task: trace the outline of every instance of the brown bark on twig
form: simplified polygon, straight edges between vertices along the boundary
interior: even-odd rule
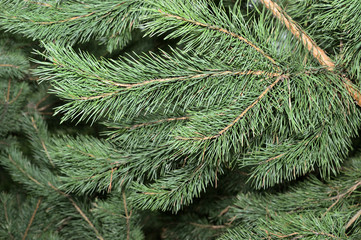
[[[66,197],[71,202],[74,207],[93,230],[95,233],[98,239],[103,240],[105,239],[103,238],[95,227],[86,215],[80,208],[72,198],[67,194],[63,192],[57,188],[49,182],[48,181],[48,185],[57,192],[62,195]]]
[[[128,212],[126,200],[126,196],[124,192],[122,194],[124,206],[124,209],[126,218],[127,234],[127,240],[130,240],[130,218],[132,213],[131,209],[129,215]]]
[[[319,47],[304,31],[280,6],[276,3],[271,0],[260,0],[266,8],[267,8],[272,12],[275,17],[279,19],[296,38],[299,39],[306,48],[318,61],[323,67],[324,65],[329,72],[334,72],[335,68],[335,64],[333,60],[329,57],[327,55],[324,50]],[[361,107],[361,94],[353,85],[350,79],[344,76],[342,76],[343,83],[350,96],[352,96],[356,103]]]
[[[346,225],[345,228],[346,229],[348,229],[361,215],[361,208],[349,221]]]
[[[40,204],[42,200],[41,198],[40,198],[37,203],[36,207],[32,215],[28,225],[24,234],[22,240],[25,240],[27,236],[29,230],[32,224],[36,214],[39,208]]]

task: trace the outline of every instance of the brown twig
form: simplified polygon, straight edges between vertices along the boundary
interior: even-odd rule
[[[44,139],[41,139],[39,131],[34,118],[32,117],[31,116],[32,125],[34,128],[35,129],[40,141],[46,155],[50,162],[53,167],[55,166],[52,160],[52,158],[51,158],[44,141],[42,140]]]
[[[128,83],[130,84],[122,83],[118,83],[108,80],[103,79],[99,77],[96,77],[100,80],[105,83],[110,84],[115,86],[124,87],[128,89],[136,87],[144,86],[149,84],[167,82],[188,80],[200,78],[213,77],[229,75],[253,75],[258,76],[277,77],[282,74],[278,72],[273,72],[257,71],[249,70],[247,71],[225,71],[214,73],[208,73],[193,75],[176,77],[164,78],[154,79],[145,81],[138,83]],[[100,94],[98,95],[86,97],[72,97],[81,100],[91,100],[108,97],[108,96],[112,96],[120,92],[120,90],[112,92]]]
[[[222,229],[228,227],[225,225],[214,225],[206,224],[202,224],[191,222],[190,224],[197,227],[202,228],[217,229]]]
[[[103,98],[114,95],[115,94],[120,92],[118,91],[113,91],[115,92],[106,93],[94,96],[86,97],[73,97],[80,100],[92,100],[96,99]]]
[[[5,219],[8,223],[9,221],[8,215],[7,212],[6,203],[4,200],[3,205],[4,209]]]
[[[161,120],[150,122],[139,124],[134,125],[130,127],[124,127],[127,129],[133,129],[137,128],[151,125],[160,123],[164,122],[175,121],[183,120],[187,120],[190,118],[188,117],[175,117],[173,118],[161,119]]]
[[[228,206],[220,212],[218,216],[218,217],[222,217],[221,216],[228,212],[231,207],[232,206]]]
[[[327,70],[334,73],[335,68],[335,64],[333,60],[329,57],[327,55],[324,50],[319,47],[295,21],[276,3],[271,0],[260,0],[264,5],[267,8],[272,12],[275,17],[279,19],[296,38],[300,40],[307,49],[318,61],[321,65],[326,67]],[[345,76],[341,76],[345,87],[349,93],[353,98],[358,105],[361,106],[361,93],[353,86],[352,81]]]
[[[112,180],[113,176],[114,168],[111,169],[110,181],[108,189],[108,191],[106,192],[110,193],[112,188]]]
[[[31,226],[37,212],[37,210],[38,210],[41,203],[42,199],[40,198],[37,203],[36,207],[34,211],[28,224],[24,234],[22,240],[25,240],[29,230]]]
[[[247,112],[255,106],[271,89],[280,81],[288,77],[285,75],[280,75],[277,79],[262,92],[244,111],[231,123],[216,134],[217,135],[202,137],[187,138],[181,137],[177,137],[177,139],[184,140],[199,140],[203,141],[213,139],[215,139],[221,136],[222,135],[232,127],[241,119],[245,116]]]
[[[138,83],[119,83],[109,80],[103,78],[97,75],[89,76],[91,77],[95,77],[102,82],[108,84],[115,86],[128,88],[143,86],[154,83],[170,82],[177,81],[189,80],[193,79],[211,77],[221,76],[228,75],[254,75],[258,76],[263,75],[273,77],[278,76],[281,74],[276,72],[272,72],[258,71],[249,70],[247,71],[223,71],[212,73],[208,73],[193,75],[175,77],[163,78],[154,79],[148,80]],[[57,62],[56,63],[61,66],[63,66]],[[203,70],[206,71],[208,70]]]
[[[14,98],[7,104],[12,104],[13,103],[18,99],[22,92],[23,88],[20,88],[19,92],[18,93],[15,97],[16,98]]]
[[[263,75],[271,77],[275,77],[281,75],[281,73],[275,73],[271,72],[259,71],[247,70],[249,71],[224,71],[213,73],[208,73],[193,75],[188,76],[172,77],[168,78],[154,79],[138,83],[130,84],[125,84],[115,83],[116,86],[120,86],[128,88],[130,88],[147,85],[147,84],[165,82],[175,81],[188,80],[200,78],[213,77],[215,77],[227,75],[250,75],[263,76]]]
[[[123,201],[125,213],[126,218],[127,232],[127,240],[130,240],[130,224],[131,210],[129,214],[128,213],[127,207],[126,198],[125,192],[124,191],[122,195],[123,197]]]
[[[105,239],[103,238],[95,227],[86,215],[80,208],[72,198],[67,194],[63,192],[54,186],[49,182],[48,181],[48,185],[57,192],[62,195],[66,197],[72,204],[79,213],[83,218],[89,225],[92,228],[96,235],[98,239],[103,240]]]
[[[5,100],[5,104],[9,105],[13,103],[18,99],[22,92],[23,88],[20,88],[20,89],[16,96],[11,101],[10,99],[10,95],[11,83],[11,79],[9,79],[8,84],[7,92]]]
[[[9,64],[0,64],[0,67],[7,67],[18,68],[20,67],[15,65]]]
[[[37,184],[38,185],[42,187],[43,187],[43,184],[42,184],[36,180],[36,179],[29,175],[26,171],[16,164],[16,163],[12,158],[10,154],[8,155],[10,162],[11,160],[12,164],[14,164],[16,168],[17,168],[26,176],[31,180]]]
[[[286,235],[277,234],[270,232],[267,231],[267,230],[263,230],[266,231],[267,234],[270,234],[278,237],[279,238],[286,238],[297,235],[300,233],[296,232]]]
[[[333,207],[337,204],[340,200],[341,199],[348,194],[350,194],[356,190],[361,184],[361,180],[359,181],[358,181],[345,192],[341,194],[336,194],[338,195],[329,199],[330,200],[336,200],[326,211],[323,215],[323,216],[327,214],[331,209]]]
[[[279,158],[284,156],[286,154],[284,153],[282,154],[280,154],[274,157],[272,157],[270,158],[265,161],[259,163],[259,164],[263,164],[271,161]]]
[[[6,222],[10,222],[9,221],[7,210],[6,203],[5,201],[3,202],[4,212]],[[13,235],[11,233],[9,229],[8,232],[8,233],[11,238],[11,239],[15,239]]]
[[[81,151],[82,150],[78,150],[68,144],[66,146],[69,148],[74,150],[84,155],[88,156],[92,158],[96,158],[93,154]]]
[[[43,22],[37,22],[31,21],[37,24],[45,25],[49,25],[53,24],[66,22],[74,20],[81,18],[90,16],[94,14],[95,14],[95,12],[91,12],[91,13],[79,16],[72,17],[67,19],[57,21]]]
[[[347,230],[361,215],[361,208],[349,221],[346,225],[345,228]]]
[[[328,233],[318,232],[311,230],[312,233],[316,235],[321,235],[331,237],[335,239],[340,239],[338,237]]]
[[[38,109],[39,105],[47,99],[50,95],[51,94],[48,94],[43,97],[36,103],[35,108]]]
[[[300,26],[298,26],[296,22],[289,16],[285,12],[279,5],[271,0],[259,0],[269,9],[270,9],[274,16],[278,18],[291,32],[294,36],[300,40],[303,44],[321,64],[321,65],[326,66],[328,70],[333,71],[335,67],[333,60],[329,58],[325,52],[302,30]]]

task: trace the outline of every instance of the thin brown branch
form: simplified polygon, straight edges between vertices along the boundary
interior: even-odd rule
[[[207,28],[213,30],[218,31],[231,36],[240,40],[244,42],[248,45],[255,49],[258,52],[269,60],[275,65],[277,65],[276,61],[273,59],[268,55],[265,52],[250,41],[247,39],[241,36],[226,29],[208,24],[199,22],[189,19],[175,15],[170,14],[166,13],[159,9],[158,11],[163,15],[167,17],[173,18],[186,22],[191,23],[195,25]]]
[[[275,17],[279,19],[296,38],[300,40],[307,49],[318,61],[323,67],[324,65],[329,72],[334,72],[335,68],[335,64],[333,60],[329,57],[327,55],[324,50],[319,47],[316,42],[315,43],[296,22],[276,3],[271,0],[260,0],[264,5],[266,7],[272,12]],[[361,93],[353,85],[351,80],[344,76],[341,76],[345,87],[348,92],[353,98],[358,105],[361,106]]]
[[[43,22],[35,22],[33,23],[44,25],[49,25],[53,24],[62,23],[75,20],[81,18],[90,16],[94,14],[95,14],[95,12],[91,12],[91,13],[83,15],[77,16],[62,20],[57,21]]]
[[[346,225],[345,228],[347,230],[361,215],[361,208],[349,221]]]
[[[220,229],[227,228],[227,226],[225,225],[214,225],[206,224],[202,224],[191,222],[190,224],[197,227],[202,228],[216,229]]]
[[[24,88],[21,88],[15,98],[14,98],[8,103],[11,104],[16,101],[21,94],[23,89]]]
[[[269,9],[270,9],[274,16],[278,18],[291,32],[295,37],[299,39],[312,55],[319,61],[321,65],[326,66],[328,70],[333,71],[335,67],[335,65],[332,59],[328,57],[324,50],[319,47],[303,30],[281,7],[276,3],[271,0],[259,0]]]
[[[46,146],[43,140],[41,139],[40,138],[42,146],[46,154],[46,155],[50,162],[53,167],[55,167],[54,162],[53,164],[52,158],[51,158]]]
[[[256,71],[252,70],[247,70],[249,71],[225,71],[214,73],[208,73],[186,76],[175,77],[167,78],[163,78],[148,80],[143,82],[137,83],[131,83],[127,84],[123,83],[118,83],[100,78],[101,77],[96,77],[99,79],[103,82],[116,86],[123,87],[130,89],[130,88],[143,86],[154,83],[158,83],[167,82],[187,80],[195,79],[200,78],[213,77],[229,75],[254,75],[258,76],[277,77],[281,75],[281,73],[275,72]],[[86,97],[73,97],[80,100],[92,100],[106,97],[111,96],[120,92],[121,91],[115,91],[113,92],[100,94],[98,95]]]
[[[7,67],[18,68],[20,67],[15,65],[9,64],[0,64],[0,67]]]
[[[263,231],[266,231],[267,234],[270,234],[278,237],[279,238],[288,238],[292,236],[298,235],[300,233],[296,232],[286,235],[277,234],[270,232],[269,232],[265,230]]]
[[[213,73],[209,73],[193,75],[165,78],[153,79],[138,83],[119,83],[115,82],[102,78],[99,76],[95,75],[96,78],[102,82],[108,84],[121,87],[130,88],[142,86],[149,84],[156,83],[166,82],[179,81],[193,79],[209,77],[215,76],[232,75],[255,75],[257,76],[264,75],[272,77],[278,76],[281,74],[279,73],[268,72],[262,71],[257,71],[249,70],[247,71],[224,71]],[[63,66],[61,65],[57,62],[58,65]]]
[[[130,84],[125,84],[115,83],[116,86],[120,86],[124,87],[129,88],[147,85],[147,84],[165,82],[175,81],[188,80],[200,78],[213,77],[228,75],[252,75],[261,76],[263,75],[273,77],[280,76],[281,74],[282,73],[277,73],[261,71],[247,70],[249,71],[224,71],[213,73],[207,73],[194,75],[186,76],[174,77],[168,78],[154,79],[138,83]]]
[[[52,160],[52,158],[51,158],[46,146],[44,141],[41,138],[39,134],[39,131],[34,118],[32,117],[31,116],[32,125],[36,131],[38,135],[39,139],[41,143],[45,153],[50,162],[53,167],[55,166]]]
[[[25,240],[29,230],[32,224],[36,214],[38,210],[42,200],[41,197],[38,201],[35,209],[28,224],[24,234],[22,240]]]
[[[344,84],[346,88],[349,93],[353,98],[358,105],[361,106],[361,95],[360,91],[357,90],[353,85],[352,81],[344,76],[343,78],[344,82]]]
[[[162,194],[160,193],[148,192],[143,192],[142,194],[149,195],[153,195]]]
[[[347,195],[348,195],[355,191],[361,184],[361,180],[359,181],[358,181],[345,192],[341,194],[337,194],[337,195],[329,199],[330,200],[336,200],[326,211],[323,215],[323,216],[327,214],[327,212],[329,212],[341,199]]]
[[[218,158],[217,163],[215,174],[215,188],[219,187],[218,186],[218,168],[220,164],[219,161],[220,163],[220,158],[219,160]]]
[[[108,214],[119,217],[124,218],[126,218],[124,215],[115,213],[111,211],[110,211],[107,209],[99,206],[99,205],[95,203],[91,204],[98,209],[102,211],[107,213]]]
[[[310,231],[316,235],[321,235],[330,237],[336,239],[340,239],[338,237],[328,233],[318,232],[312,230]]]
[[[187,138],[181,137],[177,137],[177,139],[184,140],[199,140],[203,141],[206,140],[215,139],[221,136],[232,127],[241,119],[245,116],[247,112],[255,106],[271,89],[280,81],[288,77],[285,75],[280,75],[277,79],[262,92],[244,111],[231,123],[216,134],[217,135],[202,137]]]
[[[79,98],[73,97],[79,100],[92,100],[96,99],[103,98],[114,95],[117,93],[119,93],[119,91],[113,91],[115,92],[106,93],[98,95],[87,97],[77,97]]]
[[[175,118],[160,119],[162,120],[155,121],[139,124],[134,125],[130,127],[126,127],[126,129],[133,129],[142,127],[156,124],[164,122],[176,121],[183,120],[187,120],[190,118],[188,117],[173,117]]]
[[[68,144],[66,146],[69,148],[74,150],[84,155],[88,156],[92,158],[96,158],[94,155],[89,153],[78,150]]]
[[[128,212],[126,200],[126,196],[124,191],[122,194],[123,198],[123,201],[125,213],[126,218],[127,232],[127,240],[130,240],[130,224],[131,210],[129,214],[128,213]]]
[[[280,154],[274,157],[272,157],[268,159],[265,161],[259,163],[259,164],[263,164],[271,161],[279,158],[285,155],[285,153],[281,154]]]
[[[112,188],[112,180],[113,176],[114,168],[111,169],[110,181],[108,189],[108,191],[106,192],[110,193]]]
[[[4,200],[3,204],[4,210],[5,219],[8,224],[9,220],[7,210],[6,203]],[[9,236],[11,239],[15,239],[13,235],[11,233],[9,229],[8,232]]]
[[[43,106],[40,108],[36,108],[39,113],[42,114],[47,113],[42,111],[44,111],[48,109],[52,104],[53,106],[53,103],[49,103],[51,104],[48,104],[44,106]]]
[[[231,207],[232,206],[228,206],[220,212],[218,216],[219,217],[220,217],[228,212]]]
[[[66,197],[72,204],[79,213],[83,218],[89,225],[92,228],[96,235],[98,239],[103,240],[105,239],[103,238],[95,227],[86,215],[80,208],[72,198],[67,194],[63,192],[54,186],[49,182],[48,181],[48,185],[57,192],[62,195]]]
[[[26,176],[31,180],[37,184],[38,185],[42,187],[43,187],[43,184],[42,184],[36,180],[36,179],[31,176],[24,170],[19,166],[16,163],[9,154],[8,156],[10,161],[13,163],[11,164],[14,164],[16,168],[17,168]]]
[[[5,216],[5,220],[8,222],[9,222],[8,214],[7,213],[6,202],[3,202],[4,212]]]
[[[47,99],[50,95],[51,94],[48,94],[43,97],[36,103],[35,108],[38,109],[39,105]]]
[[[0,144],[3,145],[10,146],[10,144],[4,141],[0,141]]]

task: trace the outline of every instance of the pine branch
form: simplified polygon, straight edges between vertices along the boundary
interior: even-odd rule
[[[242,118],[243,118],[245,114],[257,104],[268,92],[269,91],[280,81],[288,77],[286,76],[288,75],[281,75],[258,96],[256,100],[243,111],[232,123],[228,125],[220,131],[215,135],[206,137],[194,138],[190,138],[176,137],[176,139],[185,140],[199,140],[203,141],[217,138],[221,136],[233,126]]]
[[[213,30],[218,31],[231,36],[240,40],[244,42],[253,48],[265,57],[275,65],[277,65],[276,61],[266,54],[262,49],[258,47],[253,43],[244,37],[230,31],[226,29],[215,26],[208,24],[196,21],[182,17],[175,15],[166,13],[159,9],[158,11],[163,15],[166,17],[174,18],[179,20],[182,21],[188,22],[198,26],[204,27]]]
[[[331,58],[326,55],[325,51],[320,48],[291,17],[276,3],[271,0],[260,0],[273,14],[277,18],[291,31],[294,36],[300,40],[303,44],[312,54],[319,62],[321,65],[325,66],[327,70],[331,72],[335,72],[335,63]],[[354,88],[352,81],[343,75],[342,78],[345,87],[349,93],[354,99],[357,104],[361,107],[361,94],[358,89]]]
[[[8,0],[0,2],[0,18],[1,20],[0,27],[9,31],[23,34],[27,37],[31,37],[43,41],[51,41],[56,40],[58,44],[73,45],[77,42],[86,42],[92,39],[96,39],[101,43],[106,43],[109,51],[124,47],[132,37],[131,32],[137,24],[139,13],[136,12],[143,3],[142,1],[124,0],[120,3],[109,0],[100,2],[96,1],[89,1],[85,4],[82,2],[72,1],[68,1],[64,3],[59,7],[49,4],[40,2],[16,0]],[[131,8],[136,11],[130,11]]]
[[[8,155],[10,156],[8,156],[11,163],[20,171],[27,177],[32,181],[41,187],[45,186],[44,185],[40,183],[40,182],[30,175],[22,168],[14,161],[10,154]]]

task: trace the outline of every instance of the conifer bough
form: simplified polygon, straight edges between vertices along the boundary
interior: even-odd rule
[[[0,170],[12,178],[8,189],[0,185],[0,239],[157,239],[157,235],[164,239],[361,239],[360,217],[361,157],[352,148],[360,150],[357,137],[361,123],[360,97],[361,53],[359,46],[361,39],[361,6],[358,0],[227,1],[207,0],[129,0],[117,1],[5,0],[0,2],[0,86],[3,90],[0,102]],[[87,128],[54,122],[46,114],[52,104],[62,121],[75,120]],[[30,81],[39,77],[40,87]]]
[[[312,54],[319,62],[319,63],[327,68],[330,72],[334,72],[335,68],[335,64],[331,58],[327,56],[327,54],[297,25],[282,9],[279,5],[271,0],[260,0],[273,14],[276,17],[291,31],[294,36],[300,40],[303,44]],[[357,104],[361,107],[361,92],[354,88],[352,83],[350,79],[343,75],[342,79],[346,88],[349,93],[354,99]]]

